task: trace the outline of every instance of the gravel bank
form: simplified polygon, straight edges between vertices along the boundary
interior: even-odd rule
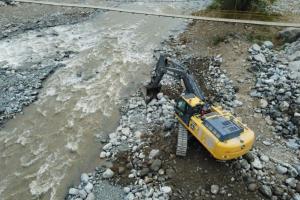
[[[300,14],[300,2],[297,0],[278,0],[274,2],[274,3],[271,7],[271,11],[276,12],[278,12],[284,14],[290,13],[295,14]]]
[[[42,5],[22,3],[18,3],[15,5],[9,5],[2,7],[0,5],[0,39],[13,37],[18,34],[23,33],[29,30],[42,29],[42,28],[51,27],[67,24],[73,24],[84,21],[88,19],[97,12],[101,12],[93,9],[68,8],[53,6]],[[15,13],[12,16],[11,13]],[[30,12],[27,11],[30,10]]]

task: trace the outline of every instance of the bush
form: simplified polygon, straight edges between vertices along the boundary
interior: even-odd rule
[[[248,10],[255,11],[265,11],[265,8],[269,5],[275,1],[273,0],[215,0],[211,6],[209,7],[212,9],[231,10],[250,11]]]

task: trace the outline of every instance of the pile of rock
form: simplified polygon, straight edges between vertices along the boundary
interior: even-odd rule
[[[212,100],[217,103],[218,103],[224,108],[232,111],[232,108],[238,107],[243,105],[244,104],[240,101],[236,99],[236,92],[238,91],[238,87],[233,85],[233,81],[229,79],[227,75],[226,76],[226,71],[221,69],[220,66],[222,62],[222,58],[219,56],[210,59],[209,68],[208,66],[208,71],[202,71],[202,77],[204,77],[205,81],[206,88],[212,93]]]
[[[298,75],[290,71],[290,66],[294,60],[290,61],[286,59],[280,58],[280,53],[272,50],[273,46],[272,42],[267,41],[261,46],[255,44],[249,49],[250,55],[249,59],[251,62],[251,70],[255,75],[256,79],[256,83],[250,94],[253,97],[260,98],[260,106],[256,110],[256,112],[261,113],[273,119],[274,131],[278,134],[288,137],[292,135],[299,134],[300,110],[300,83]],[[290,51],[290,48],[286,48],[286,51]],[[300,59],[299,57],[295,59]],[[300,48],[299,44],[298,48]]]
[[[170,170],[163,168],[163,161],[160,156],[160,149],[149,149],[150,136],[154,134],[153,130],[154,130],[158,127],[167,131],[175,126],[174,109],[174,103],[161,93],[157,94],[157,99],[153,99],[149,104],[146,104],[144,98],[140,92],[129,99],[124,105],[121,110],[121,115],[120,124],[116,131],[110,134],[107,142],[103,147],[100,157],[111,163],[117,159],[120,153],[125,153],[128,155],[126,168],[129,170],[128,177],[132,184],[124,187],[124,191],[125,199],[131,200],[136,199],[145,199],[150,198],[169,199],[170,195],[172,191],[171,187],[165,185],[165,181],[170,177]],[[124,168],[119,166],[118,171],[114,171],[112,164],[102,168],[98,168],[92,177],[88,181],[97,184],[105,179],[114,179],[116,173],[120,174],[124,173]],[[91,184],[87,183],[88,178],[85,175],[85,181],[81,176],[81,184],[76,188],[70,188],[68,199],[77,199],[80,194],[73,194],[73,190],[79,191],[84,189],[88,195],[87,187],[90,189]],[[88,196],[81,195],[80,198],[83,199],[87,198]]]
[[[28,105],[37,99],[37,97],[39,90],[42,86],[42,81],[44,80],[52,73],[58,68],[65,66],[62,64],[53,64],[51,65],[43,66],[35,68],[30,69],[18,70],[13,69],[4,67],[0,68],[0,125],[7,119],[12,117],[14,114],[22,111],[23,107]]]
[[[292,165],[291,164],[272,159],[255,149],[254,149],[242,158],[240,160],[236,161],[235,166],[241,174],[247,185],[250,191],[255,191],[259,190],[263,195],[271,199],[289,199],[298,200],[300,196],[300,183],[298,180],[300,172],[300,165],[296,163]]]

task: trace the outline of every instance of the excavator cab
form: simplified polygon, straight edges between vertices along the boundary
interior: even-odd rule
[[[195,115],[200,115],[204,113],[205,107],[206,107],[204,102],[202,101],[197,97],[193,94],[189,93],[190,94],[185,94],[181,96],[176,101],[175,113],[176,113],[178,117],[180,117],[185,124],[188,125],[191,117]]]

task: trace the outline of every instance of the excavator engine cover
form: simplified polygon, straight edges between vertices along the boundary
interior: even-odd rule
[[[244,130],[244,129],[240,127],[232,121],[231,121],[227,119],[222,116],[216,116],[208,118],[207,118],[203,120],[203,124],[222,142],[227,140],[230,139],[240,136],[240,135]]]

